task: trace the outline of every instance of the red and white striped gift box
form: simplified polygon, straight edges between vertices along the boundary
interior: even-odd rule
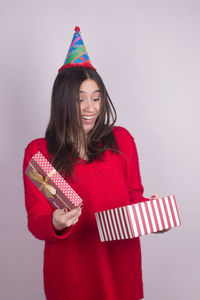
[[[176,203],[174,195],[166,197],[130,205],[95,213],[98,228],[101,241],[108,241],[126,239],[134,238],[136,237],[170,228],[181,225],[180,219]]]

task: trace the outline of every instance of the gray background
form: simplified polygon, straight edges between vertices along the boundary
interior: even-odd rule
[[[1,231],[0,266],[0,299],[4,300],[19,299],[40,300],[44,299],[42,276],[43,242],[34,239],[27,229],[22,180],[22,165],[24,149],[27,143],[32,139],[43,136],[49,119],[51,89],[57,70],[63,62],[72,38],[74,27],[79,24],[90,58],[103,79],[118,112],[118,124],[127,128],[134,135],[139,154],[142,180],[147,198],[156,193],[162,196],[174,194],[177,200],[182,226],[162,235],[150,235],[141,238],[143,259],[144,289],[146,300],[200,300],[199,281],[199,255],[200,251],[199,232],[199,156],[200,152],[199,131],[199,92],[200,64],[199,56],[200,50],[200,1],[188,0],[165,1],[161,0],[131,1],[88,1],[30,1],[24,0],[8,1],[0,3],[1,41],[0,72],[0,91],[1,107],[0,111],[1,153],[0,159],[1,171],[1,210],[0,227]]]

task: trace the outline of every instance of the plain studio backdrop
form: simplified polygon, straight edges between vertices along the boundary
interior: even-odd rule
[[[0,81],[1,105],[0,113],[1,143],[1,210],[0,227],[1,231],[0,264],[0,299],[5,300],[44,300],[42,271],[44,242],[35,239],[28,231],[22,179],[22,165],[25,146],[33,139],[43,136],[49,120],[51,91],[58,68],[62,65],[73,36],[75,26],[79,25],[89,56],[103,79],[118,112],[117,124],[125,127],[131,132],[135,139],[139,155],[141,174],[146,197],[156,194],[163,196],[175,194],[182,225],[164,234],[152,234],[141,238],[143,261],[143,275],[145,300],[200,300],[200,285],[199,262],[200,245],[199,236],[199,212],[200,208],[199,185],[200,138],[199,134],[200,92],[199,88],[200,72],[200,1],[168,0],[111,1],[107,0],[47,1],[1,1],[0,13],[1,31]]]

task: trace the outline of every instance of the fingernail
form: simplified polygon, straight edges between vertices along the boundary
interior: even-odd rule
[[[64,210],[65,214],[67,211],[67,209],[65,207]]]

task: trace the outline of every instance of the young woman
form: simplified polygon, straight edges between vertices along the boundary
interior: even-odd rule
[[[52,300],[134,300],[143,298],[143,291],[140,244],[139,238],[102,243],[100,240],[94,214],[96,212],[148,200],[143,197],[143,189],[140,176],[137,152],[133,137],[125,128],[113,126],[116,120],[116,113],[102,80],[93,67],[83,67],[78,65],[78,67],[63,68],[58,74],[53,87],[50,122],[47,128],[45,138],[36,139],[26,147],[24,161],[24,173],[33,155],[39,151],[48,159],[83,200],[83,208],[79,207],[71,211],[64,209],[54,209],[26,175],[24,175],[25,199],[28,218],[28,228],[36,238],[45,241],[44,258],[44,284],[46,299]]]

